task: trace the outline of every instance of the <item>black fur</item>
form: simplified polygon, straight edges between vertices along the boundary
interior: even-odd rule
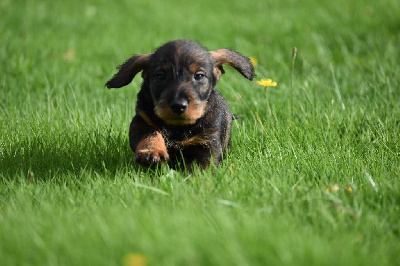
[[[135,160],[143,166],[155,166],[160,163],[171,161],[174,165],[183,163],[190,170],[195,162],[204,168],[212,163],[217,166],[224,156],[226,151],[230,146],[231,128],[233,116],[226,101],[221,94],[215,87],[220,77],[224,72],[222,65],[229,65],[236,69],[247,79],[252,80],[254,76],[254,69],[248,58],[227,49],[221,49],[210,52],[195,42],[187,40],[177,40],[164,44],[153,53],[133,56],[120,66],[119,71],[105,85],[109,88],[118,88],[129,84],[138,72],[142,71],[143,83],[137,97],[136,113],[130,125],[130,145],[135,155]]]

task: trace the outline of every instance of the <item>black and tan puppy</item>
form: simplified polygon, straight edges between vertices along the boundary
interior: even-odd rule
[[[224,72],[222,65],[229,65],[241,73],[245,78],[252,80],[254,76],[254,69],[248,58],[227,49],[221,49],[210,52],[195,42],[187,40],[176,40],[165,44],[152,53],[133,56],[120,66],[119,70],[106,85],[109,89],[122,87],[130,83],[137,73],[142,72],[143,84],[137,96],[136,114],[131,122],[129,135],[131,148],[135,154],[135,159],[140,165],[153,167],[160,163],[171,161],[175,164],[183,163],[190,170],[195,162],[203,168],[209,166],[213,157],[213,163],[217,166],[224,156],[226,151],[230,146],[232,114],[225,99],[215,87],[219,79]]]

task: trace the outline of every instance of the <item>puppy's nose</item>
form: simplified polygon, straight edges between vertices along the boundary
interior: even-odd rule
[[[188,107],[189,104],[187,100],[185,99],[174,99],[176,100],[172,100],[170,104],[170,107],[173,112],[177,114],[181,114],[185,112],[185,111]]]

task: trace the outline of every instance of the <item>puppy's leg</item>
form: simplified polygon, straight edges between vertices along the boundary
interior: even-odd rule
[[[198,165],[201,169],[205,169],[211,165],[218,166],[222,159],[221,146],[216,143],[211,147],[199,146],[195,146],[189,147],[182,151],[183,159],[179,160],[181,164],[184,162],[186,169],[190,171],[193,170],[194,164]]]
[[[158,164],[169,160],[169,156],[166,147],[164,139],[159,131],[158,131],[151,126],[140,116],[136,115],[131,122],[129,135],[130,137],[130,144],[131,148],[135,154],[135,160],[143,166],[150,166],[154,167]]]

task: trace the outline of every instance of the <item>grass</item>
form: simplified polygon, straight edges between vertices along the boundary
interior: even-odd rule
[[[400,74],[400,4],[396,0],[364,1],[230,1],[229,5],[222,1],[174,2],[148,1],[13,1],[1,0],[0,7],[2,18],[0,24],[0,216],[0,265],[123,265],[127,254],[140,254],[152,265],[398,265],[400,248]],[[235,113],[244,117],[234,122],[231,150],[223,164],[216,170],[196,171],[189,175],[164,168],[154,171],[141,168],[133,162],[127,136],[129,123],[134,113],[135,96],[141,81],[138,77],[129,87],[116,90],[105,90],[104,83],[114,74],[114,67],[134,53],[148,53],[167,41],[180,38],[188,38],[199,42],[211,50],[227,47],[257,59],[256,78],[272,78],[279,86],[269,88],[268,96],[263,88],[242,78],[237,72],[227,68],[218,86]],[[298,48],[291,80],[293,46]]]

